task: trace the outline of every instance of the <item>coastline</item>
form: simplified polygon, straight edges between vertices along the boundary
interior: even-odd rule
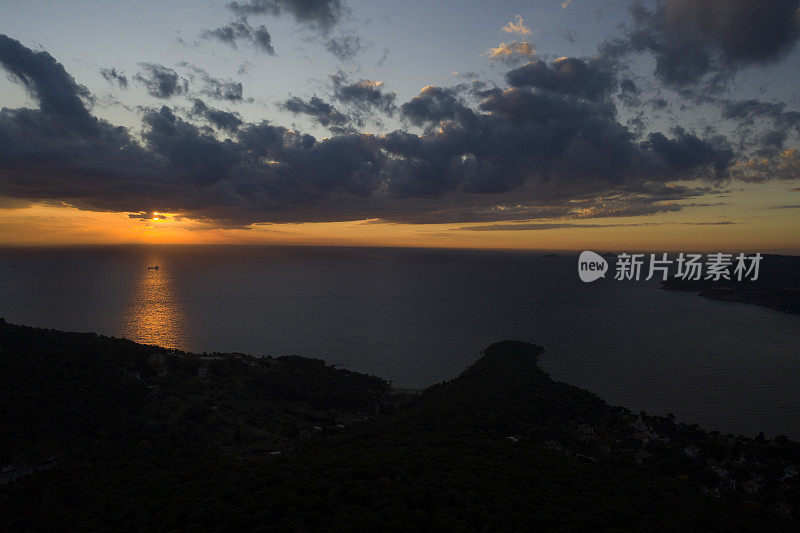
[[[763,256],[760,278],[753,281],[745,280],[741,281],[721,279],[716,281],[704,279],[696,280],[686,280],[674,277],[662,282],[661,287],[666,290],[696,292],[699,296],[710,299],[758,305],[791,314],[800,314],[800,256],[775,255],[767,254]]]

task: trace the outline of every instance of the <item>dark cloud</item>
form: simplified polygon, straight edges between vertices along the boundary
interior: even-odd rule
[[[270,35],[263,25],[253,29],[249,24],[249,19],[254,16],[266,15],[278,17],[289,16],[302,27],[318,33],[323,47],[342,61],[352,60],[364,47],[360,36],[353,31],[343,32],[334,37],[329,37],[332,29],[340,23],[349,10],[345,8],[341,0],[248,0],[230,2],[227,7],[237,16],[237,20],[214,30],[204,30],[202,37],[218,39],[235,47],[239,41],[248,41],[271,54],[275,53],[271,43]]]
[[[241,102],[243,99],[243,87],[242,83],[231,80],[225,80],[211,76],[207,71],[193,64],[183,61],[180,66],[187,68],[193,73],[189,76],[194,80],[197,75],[203,82],[203,86],[200,92],[205,95],[217,100],[225,100],[231,102]]]
[[[707,186],[677,187],[669,182],[724,177],[731,169],[732,155],[721,138],[702,138],[680,129],[668,135],[654,134],[642,142],[618,120],[610,99],[588,100],[562,92],[520,87],[475,90],[475,86],[427,87],[400,108],[403,119],[423,129],[422,134],[399,130],[383,136],[342,131],[322,140],[269,122],[245,123],[235,114],[217,110],[197,99],[185,119],[169,107],[145,110],[140,138],[91,116],[80,98],[88,96],[51,56],[18,45],[15,56],[26,60],[9,61],[7,50],[0,50],[2,61],[39,101],[39,109],[0,110],[0,197],[66,203],[80,208],[131,213],[176,212],[225,227],[243,227],[253,223],[376,219],[420,223],[449,222],[464,223],[561,218],[628,216],[676,211],[689,204],[680,202],[715,192]],[[395,104],[375,82],[334,84],[338,104],[390,111]],[[346,114],[320,99],[290,99],[282,105],[293,112],[304,113],[332,125]],[[156,94],[174,94],[185,87],[177,81],[163,89],[156,85]],[[227,139],[210,127],[195,125],[189,118],[200,119],[229,134]]]
[[[748,125],[753,125],[757,119],[767,119],[772,121],[774,125],[782,129],[794,129],[800,133],[800,112],[787,110],[785,103],[764,102],[752,99],[738,101],[728,100],[721,101],[723,118],[736,120]]]
[[[340,109],[316,96],[306,100],[299,97],[292,97],[281,103],[280,107],[295,114],[304,114],[312,118],[318,123],[336,133],[355,132],[357,127],[362,127],[369,121],[381,125],[380,114],[392,116],[396,110],[396,93],[385,91],[383,82],[363,79],[352,82],[344,72],[340,71],[330,76],[333,100],[340,105]]]
[[[101,121],[95,121],[91,128],[84,128],[73,122],[33,109],[1,109],[0,115],[0,195],[44,201],[64,202],[87,209],[129,211],[140,210],[161,188],[157,175],[160,164],[156,157],[132,139],[124,128],[115,127]]]
[[[188,91],[188,81],[178,75],[177,71],[161,65],[149,63],[140,64],[143,70],[135,76],[135,80],[143,85],[151,96],[162,99],[168,99],[174,96],[183,94]]]
[[[765,102],[754,99],[738,100],[721,99],[714,102],[720,105],[722,117],[737,122],[739,141],[742,148],[760,156],[772,156],[783,150],[791,132],[800,133],[800,112],[788,110],[785,103]]]
[[[398,132],[387,137],[387,149],[405,156],[399,161],[393,160],[391,165],[403,167],[406,171],[394,179],[393,186],[409,194],[441,194],[452,188],[469,193],[500,193],[527,188],[537,184],[553,196],[569,196],[584,187],[600,189],[628,183],[633,180],[667,180],[680,173],[689,178],[691,173],[724,175],[726,161],[732,157],[721,148],[682,131],[675,139],[652,138],[650,143],[636,143],[633,134],[617,122],[613,105],[564,98],[560,95],[520,88],[488,91],[479,108],[489,114],[479,114],[456,98],[453,91],[437,87],[426,87],[420,95],[402,107],[403,116],[416,124],[427,126],[426,134],[420,137]]]
[[[458,90],[451,88],[444,88],[430,85],[422,89],[419,95],[401,105],[401,116],[414,125],[432,127],[445,120],[457,120],[461,122],[467,122],[475,113],[465,105],[459,97]]]
[[[788,136],[787,132],[784,130],[771,130],[762,132],[755,136],[754,144],[758,147],[757,148],[755,153],[762,156],[777,154],[784,149]]]
[[[126,89],[128,86],[128,80],[124,73],[116,71],[116,68],[101,68],[100,72],[104,79],[110,83],[117,83],[120,88]]]
[[[235,1],[230,3],[228,7],[239,16],[246,17],[254,15],[266,15],[279,16],[287,14],[291,16],[300,24],[324,31],[328,31],[332,27],[339,22],[346,12],[341,0],[250,0],[241,2]]]
[[[777,59],[794,46],[800,34],[798,26],[798,8],[800,4],[799,0],[739,0],[724,2],[716,0],[672,0],[667,3],[663,14],[665,31],[680,34],[688,33],[697,35],[710,46],[717,46],[725,61],[733,63],[765,62]]]
[[[279,107],[295,114],[307,115],[319,124],[337,134],[352,133],[369,122],[382,125],[380,115],[392,116],[396,109],[396,93],[385,91],[383,82],[362,79],[352,83],[345,73],[339,71],[329,77],[331,81],[332,98],[339,108],[315,95],[308,100],[298,97],[292,97],[280,103]]]
[[[168,170],[178,179],[194,185],[210,185],[229,178],[231,170],[241,158],[240,147],[228,140],[220,142],[213,136],[203,133],[195,126],[177,117],[170,108],[164,106],[158,111],[151,111],[145,114],[143,120],[146,129],[143,135],[148,147],[157,155],[166,159]]]
[[[201,91],[203,94],[218,100],[225,100],[237,102],[243,100],[243,87],[241,82],[226,81],[213,78],[206,78],[206,84]]]
[[[619,86],[620,91],[618,95],[621,102],[630,107],[640,107],[642,102],[640,96],[642,94],[642,90],[638,88],[634,81],[628,78],[626,78],[620,81]]]
[[[225,43],[237,49],[239,42],[246,42],[253,46],[257,49],[271,55],[275,54],[270,33],[263,24],[253,28],[246,20],[233,21],[226,25],[210,30],[202,30],[200,37],[206,39],[212,39]]]
[[[669,108],[669,103],[663,98],[658,97],[651,100],[650,103],[654,111],[663,110]]]
[[[712,167],[716,173],[722,173],[727,169],[735,154],[723,139],[703,140],[678,128],[675,132],[675,138],[669,139],[661,133],[654,133],[650,134],[646,145],[663,160],[666,165],[678,172],[685,172],[698,167]]]
[[[59,117],[83,128],[90,128],[95,121],[83,102],[91,96],[85,87],[76,83],[73,77],[46,51],[36,52],[24,46],[18,41],[4,35],[0,35],[0,65],[11,75],[23,85],[29,94],[39,102],[41,112],[48,116]]]
[[[306,101],[299,97],[292,97],[280,104],[281,108],[295,114],[305,114],[312,118],[321,125],[327,128],[343,128],[348,124],[350,119],[345,115],[336,110],[332,105],[324,101],[317,96],[313,96],[310,100]]]
[[[458,230],[471,231],[527,231],[561,229],[587,229],[608,228],[631,227],[656,226],[675,224],[686,225],[731,225],[737,222],[727,221],[695,222],[654,222],[632,223],[606,224],[572,223],[527,223],[505,224],[495,224],[479,226],[469,226],[454,228]]]
[[[592,62],[587,62],[577,58],[565,57],[554,61],[549,65],[543,61],[537,59],[507,73],[506,78],[509,84],[514,87],[535,87],[543,90],[595,100],[603,98],[609,94],[617,85],[613,75]]]
[[[518,223],[516,224],[496,224],[481,226],[468,226],[456,228],[457,230],[468,231],[530,231],[560,229],[590,229],[616,227],[631,227],[661,225],[657,223],[611,224],[587,224],[565,223]]]
[[[377,110],[392,117],[396,109],[396,92],[385,92],[383,82],[379,81],[362,79],[352,83],[344,73],[339,72],[330,76],[334,90],[333,96],[338,102],[365,113]]]
[[[363,48],[360,37],[356,34],[352,33],[344,33],[338,36],[328,39],[325,43],[325,47],[329,52],[342,61],[352,60]]]
[[[612,41],[604,47],[604,53],[614,55],[636,52],[650,52],[655,56],[656,64],[655,73],[662,81],[673,86],[681,86],[703,82],[713,85],[744,66],[772,62],[780,59],[794,47],[800,35],[798,24],[798,8],[800,0],[734,0],[721,2],[717,0],[660,0],[651,11],[638,2],[632,9],[635,27],[625,38]]]
[[[202,117],[217,128],[231,132],[235,131],[241,126],[243,122],[241,118],[238,114],[212,108],[199,99],[195,99],[193,107],[191,112],[192,116],[198,116]]]
[[[201,31],[201,38],[214,39],[236,47],[242,42],[246,42],[271,55],[275,54],[270,34],[263,24],[256,27],[250,26],[250,18],[256,16],[290,16],[302,27],[318,33],[323,46],[339,59],[344,61],[353,59],[363,48],[360,36],[355,31],[343,32],[338,36],[329,38],[332,28],[338,24],[348,11],[340,0],[247,0],[228,3],[228,9],[236,15],[236,20],[215,29]]]

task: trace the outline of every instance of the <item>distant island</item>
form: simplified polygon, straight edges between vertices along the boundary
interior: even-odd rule
[[[487,348],[480,359],[457,377],[420,392],[395,389],[382,379],[328,366],[322,360],[299,357],[256,358],[243,354],[215,353],[194,354],[85,333],[67,333],[8,324],[0,319],[0,463],[0,515],[4,529],[153,530],[504,530],[557,529],[584,530],[797,530],[800,518],[800,445],[781,435],[772,439],[726,435],[674,420],[674,416],[654,416],[608,405],[592,393],[551,379],[537,364],[542,347],[519,341],[502,341]]]
[[[772,308],[783,312],[796,314],[800,313],[800,257],[792,256],[764,254],[759,269],[759,276],[757,280],[745,280],[741,281],[721,279],[717,281],[709,280],[686,280],[673,277],[661,283],[665,290],[694,291],[706,298],[755,304]]]

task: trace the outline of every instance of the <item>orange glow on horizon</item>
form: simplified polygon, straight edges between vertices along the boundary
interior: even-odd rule
[[[109,244],[267,244],[442,247],[500,249],[580,250],[584,249],[627,250],[703,251],[730,250],[800,253],[800,208],[777,208],[785,204],[800,203],[800,193],[793,190],[799,184],[775,183],[734,187],[722,202],[717,198],[697,200],[682,210],[647,216],[513,221],[487,223],[429,224],[390,223],[371,220],[319,223],[254,224],[246,228],[216,227],[212,221],[194,219],[181,213],[152,212],[145,218],[136,214],[82,211],[72,207],[35,204],[30,206],[0,209],[0,245]],[[531,229],[511,229],[518,224]],[[485,229],[500,225],[500,229]]]

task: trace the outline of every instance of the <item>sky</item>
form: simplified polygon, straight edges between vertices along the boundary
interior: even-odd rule
[[[0,232],[0,244],[222,243],[416,246],[484,248],[800,252],[800,49],[800,0],[530,1],[401,2],[330,0],[149,1],[4,1],[0,5]]]

